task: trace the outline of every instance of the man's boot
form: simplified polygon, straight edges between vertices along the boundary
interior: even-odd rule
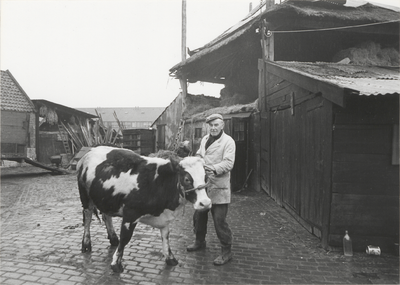
[[[200,250],[206,247],[206,241],[204,240],[205,241],[200,241],[196,239],[194,243],[194,244],[188,246],[187,249],[188,252],[191,252]]]
[[[223,265],[229,262],[232,258],[231,245],[227,245],[229,246],[221,246],[221,255],[216,258],[213,263],[215,265],[220,266],[218,265]]]

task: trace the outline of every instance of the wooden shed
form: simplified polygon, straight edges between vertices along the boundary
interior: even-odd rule
[[[68,165],[74,154],[80,150],[84,146],[91,146],[86,143],[87,137],[93,138],[90,132],[91,128],[90,123],[91,119],[97,118],[97,116],[90,114],[59,104],[46,100],[41,100],[32,100],[38,111],[38,151],[38,161],[45,164],[50,164],[51,162],[50,157],[58,155],[56,156],[62,155],[64,159],[63,164]]]
[[[142,155],[148,155],[155,152],[155,129],[126,129],[122,130],[123,138],[123,148],[129,149],[138,153]]]
[[[350,232],[355,250],[364,250],[367,244],[379,245],[384,252],[392,252],[399,233],[399,169],[398,162],[399,82],[399,8],[357,1],[287,1],[260,11],[260,7],[255,8],[248,16],[211,42],[200,48],[189,58],[171,68],[170,72],[178,78],[185,78],[190,82],[201,81],[222,83],[235,93],[252,98],[256,92],[259,102],[259,121],[253,125],[254,132],[260,135],[252,150],[256,159],[252,167],[257,170],[252,179],[256,189],[265,191],[280,205],[286,208],[308,231],[321,238],[323,247],[331,249],[339,247],[345,230]]]
[[[263,176],[261,187],[280,205],[284,207],[295,216],[298,221],[311,232],[322,239],[323,244],[332,247],[340,247],[345,229],[352,235],[354,250],[364,250],[368,244],[379,245],[384,252],[392,251],[399,226],[399,135],[399,71],[383,68],[322,63],[316,64],[293,62],[264,62],[266,93],[263,97],[262,113],[263,119],[261,141],[262,149],[261,172]]]
[[[35,118],[36,112],[35,107],[28,96],[13,76],[9,70],[5,71],[1,70],[1,86],[0,90],[1,100],[1,159],[3,160],[19,158],[25,158],[36,159],[36,131]]]

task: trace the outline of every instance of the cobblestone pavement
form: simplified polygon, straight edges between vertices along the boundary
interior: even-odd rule
[[[125,268],[123,273],[115,275],[110,268],[111,257],[115,248],[110,246],[104,225],[97,220],[92,223],[92,241],[93,251],[89,254],[80,252],[83,231],[82,222],[82,215],[75,174],[56,176],[41,172],[28,176],[3,175],[6,171],[2,171],[1,190],[1,213],[0,284],[63,284],[67,285],[84,284],[263,284],[399,284],[399,257],[384,253],[380,256],[369,256],[364,253],[357,253],[352,257],[344,257],[340,252],[327,252],[319,246],[319,240],[310,234],[295,221],[285,210],[279,207],[265,194],[248,190],[233,194],[233,201],[229,210],[229,222],[234,233],[233,260],[226,265],[219,267],[213,266],[212,262],[220,250],[211,219],[207,239],[207,248],[201,252],[187,253],[185,247],[193,241],[193,236],[191,224],[193,209],[190,204],[186,204],[185,209],[172,226],[171,247],[180,264],[174,267],[165,265],[161,252],[161,238],[158,230],[141,224],[136,227],[133,238],[125,249],[123,264]],[[119,234],[119,219],[115,218],[114,223]]]

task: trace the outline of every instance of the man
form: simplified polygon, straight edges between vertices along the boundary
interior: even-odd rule
[[[208,195],[212,201],[212,205],[211,212],[213,219],[216,232],[221,244],[221,254],[214,261],[214,265],[224,265],[232,259],[231,247],[232,245],[232,233],[226,220],[228,209],[228,205],[231,199],[230,178],[230,172],[234,166],[236,148],[234,140],[228,135],[223,132],[224,124],[223,117],[219,114],[213,114],[206,118],[206,122],[209,127],[209,134],[203,137],[199,149],[196,154],[204,159],[205,163],[205,168],[210,184],[207,189]],[[187,251],[196,251],[205,248],[206,244],[205,238],[207,231],[208,211],[202,212],[196,211],[193,216],[194,230],[196,237],[194,244],[187,247]]]

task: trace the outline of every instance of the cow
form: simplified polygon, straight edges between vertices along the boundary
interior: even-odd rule
[[[207,210],[211,208],[211,201],[206,192],[204,161],[197,157],[188,157],[181,159],[172,157],[168,159],[157,157],[149,157],[141,156],[130,150],[106,146],[99,146],[92,149],[84,155],[77,165],[78,187],[83,210],[83,217],[84,231],[81,250],[83,253],[91,251],[90,225],[93,213],[97,214],[98,209],[101,213],[106,227],[111,246],[118,246],[113,255],[111,266],[112,270],[118,273],[123,272],[122,260],[124,249],[132,237],[137,221],[160,229],[162,241],[162,249],[166,264],[174,266],[178,264],[169,246],[169,223],[175,219],[179,209],[183,207],[186,200],[192,203],[195,210]],[[122,221],[119,240],[113,227],[112,220],[114,216],[122,217]]]

